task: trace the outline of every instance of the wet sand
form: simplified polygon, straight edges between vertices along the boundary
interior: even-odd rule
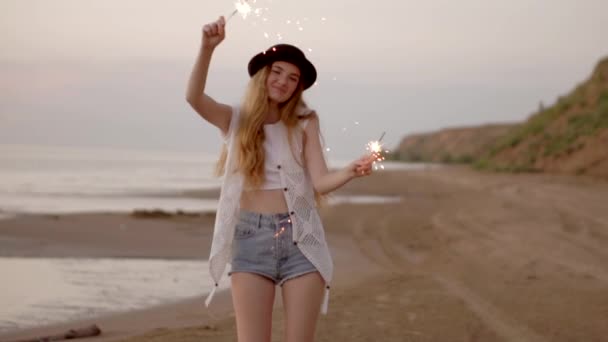
[[[349,184],[340,193],[368,195],[401,196],[402,202],[379,204],[343,204],[321,208],[336,268],[336,280],[333,285],[328,315],[320,317],[316,341],[606,341],[608,308],[608,183],[586,178],[565,176],[496,174],[481,173],[458,166],[428,171],[401,171],[381,172]],[[18,256],[100,256],[190,258],[207,258],[211,233],[212,215],[151,218],[96,213],[79,215],[23,217],[0,221],[0,254]],[[105,333],[88,341],[236,341],[229,293],[223,292],[208,311],[201,297],[150,309],[2,335],[0,341],[50,334],[96,322]],[[273,317],[273,341],[281,341],[284,317],[279,302]]]

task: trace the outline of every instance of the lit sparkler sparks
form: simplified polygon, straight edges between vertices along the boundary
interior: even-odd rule
[[[285,232],[285,227],[281,227],[279,231],[274,234],[274,237],[277,238]]]
[[[378,168],[383,169],[384,169],[384,167],[381,163],[385,160],[385,158],[382,153],[383,151],[383,146],[381,142],[386,132],[383,132],[379,139],[375,141],[372,141],[368,142],[367,147],[366,149],[371,152],[373,157],[374,157],[374,163],[373,161],[374,170],[378,170]]]
[[[306,30],[305,25],[311,23],[311,18],[307,17],[300,18],[294,17],[282,18],[273,18],[268,4],[272,4],[273,0],[234,0],[234,8],[226,18],[226,23],[238,14],[244,19],[250,22],[251,25],[260,29],[263,36],[269,40],[275,40],[280,42],[284,40],[291,40],[293,35],[298,34],[305,34]],[[276,26],[276,19],[278,19],[280,23],[285,24],[291,27],[289,30],[285,29],[280,32],[275,32],[272,26]],[[320,20],[321,23],[325,23],[327,20],[326,16],[312,19]],[[310,48],[307,51],[312,52]]]
[[[228,17],[226,21],[229,21],[235,14],[239,13],[243,18],[244,19],[246,19],[248,15],[252,12],[252,9],[250,5],[248,0],[238,0],[235,4],[235,9]],[[258,13],[257,8],[255,13]],[[251,1],[255,3],[256,0]]]
[[[386,133],[387,132],[383,132],[378,140],[369,141],[366,145],[366,150],[370,152],[371,156],[373,159],[372,165],[375,171],[376,170],[380,169],[384,170],[385,168],[382,162],[386,160],[385,154],[389,154],[391,152],[383,147],[382,141]],[[361,123],[358,121],[354,121],[354,126],[359,126]],[[347,127],[343,127],[341,132],[345,133],[347,131]],[[331,150],[328,146],[325,149],[326,152],[330,152]]]

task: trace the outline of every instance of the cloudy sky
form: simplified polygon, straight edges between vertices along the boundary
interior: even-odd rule
[[[391,148],[406,134],[456,126],[524,120],[543,101],[547,106],[589,76],[597,60],[608,55],[606,43],[608,0],[518,0],[504,1],[460,0],[399,1],[319,0],[258,0],[252,7],[260,9],[261,16],[233,17],[228,24],[227,37],[213,58],[207,91],[219,101],[237,105],[247,81],[246,65],[251,56],[280,40],[301,46],[319,71],[319,83],[306,93],[306,99],[321,115],[323,132],[333,157],[355,157],[364,151],[363,145],[386,130],[386,142]],[[163,1],[155,0],[0,0],[0,143],[126,147],[194,151],[215,153],[219,145],[219,133],[190,110],[184,99],[186,83],[200,43],[202,25],[234,10],[234,0]]]

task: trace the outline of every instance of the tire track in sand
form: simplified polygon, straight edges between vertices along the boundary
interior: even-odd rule
[[[523,325],[517,323],[516,321],[504,314],[497,308],[481,298],[472,291],[464,286],[452,280],[437,274],[431,276],[446,289],[450,293],[462,299],[472,311],[476,313],[480,319],[499,335],[507,341],[518,342],[548,342],[545,338]]]
[[[380,216],[360,221],[354,227],[354,234],[355,240],[361,251],[367,258],[387,270],[394,272],[414,272],[420,275],[425,275],[429,277],[442,287],[447,295],[456,297],[463,301],[467,308],[477,315],[480,320],[490,329],[507,341],[520,342],[547,342],[544,338],[533,331],[502,312],[496,307],[477,295],[471,290],[444,275],[424,269],[423,264],[429,253],[414,252],[391,234],[390,228],[394,226],[387,217]],[[430,223],[434,226],[438,224],[446,224],[437,216],[432,219]],[[465,236],[471,232],[464,232]]]
[[[497,307],[478,295],[472,290],[457,281],[435,271],[429,274],[436,281],[450,294],[460,298],[467,306],[472,311],[491,329],[507,341],[518,342],[544,342],[548,340],[525,325],[517,322],[517,320],[505,313]],[[451,221],[445,213],[436,213],[431,219],[432,224],[439,229],[455,234],[457,227],[466,231],[460,233],[464,235],[473,232],[483,230],[476,227],[469,226],[460,222],[460,218],[456,217]],[[484,234],[485,240],[483,243],[487,247],[495,245],[498,241],[492,238],[494,234]]]

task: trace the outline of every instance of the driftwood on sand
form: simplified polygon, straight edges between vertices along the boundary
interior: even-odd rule
[[[92,325],[87,327],[79,329],[71,329],[64,333],[53,335],[45,336],[34,338],[12,341],[13,342],[43,342],[58,341],[70,339],[89,337],[97,336],[101,334],[101,331],[97,325]]]

